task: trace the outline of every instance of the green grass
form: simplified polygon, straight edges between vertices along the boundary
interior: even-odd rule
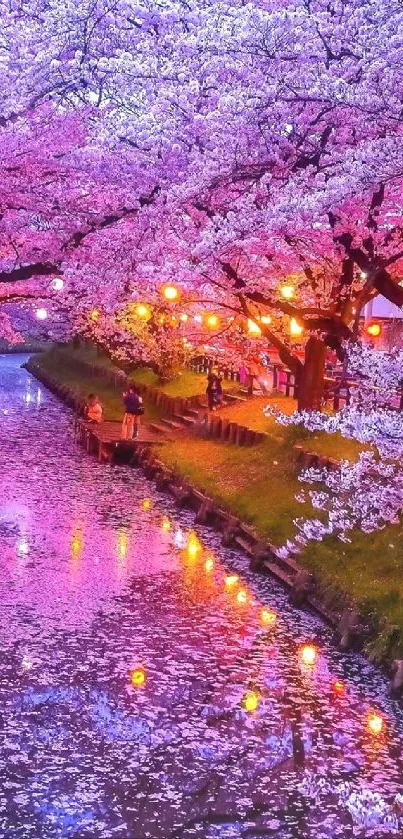
[[[189,480],[235,514],[255,527],[259,534],[280,545],[286,539],[295,534],[294,517],[302,514],[303,508],[295,499],[295,493],[300,489],[295,461],[289,447],[280,447],[274,439],[269,439],[260,445],[245,449],[215,442],[210,440],[202,440],[188,437],[180,439],[165,445],[162,452],[163,460],[179,475]]]
[[[307,451],[332,458],[339,461],[346,460],[353,462],[357,461],[360,452],[371,448],[370,446],[360,443],[353,439],[344,438],[339,432],[330,435],[325,432],[312,433],[301,439],[301,443]]]
[[[346,439],[338,433],[330,435],[324,432],[311,433],[299,426],[284,427],[276,423],[274,417],[266,417],[263,412],[264,408],[268,405],[276,406],[282,413],[291,414],[296,410],[297,405],[296,401],[290,398],[279,396],[263,396],[254,398],[244,403],[237,403],[223,408],[219,413],[231,421],[250,427],[255,430],[265,432],[289,444],[300,444],[308,451],[339,460],[345,459],[352,461],[357,461],[360,451],[370,448],[353,440]]]
[[[40,364],[42,368],[64,385],[68,386],[72,391],[82,399],[86,399],[90,391],[97,394],[103,407],[105,420],[122,420],[123,412],[122,389],[119,387],[115,388],[112,384],[99,377],[94,377],[90,375],[76,370],[69,366],[68,357],[62,356],[58,353],[46,352],[35,357],[36,362]],[[145,403],[144,421],[148,422],[158,419],[160,415],[157,407],[150,403]]]
[[[196,373],[189,369],[185,369],[179,374],[177,378],[165,383],[161,383],[158,376],[149,368],[137,368],[130,374],[135,382],[152,386],[157,387],[166,394],[172,397],[188,397],[202,395],[206,392],[207,378],[205,374]],[[223,386],[224,390],[230,390],[239,387],[239,383],[223,380]]]
[[[134,382],[158,388],[171,397],[190,397],[204,394],[207,386],[207,379],[206,374],[196,373],[189,369],[183,369],[175,379],[167,382],[161,382],[160,378],[151,368],[126,365],[125,370]],[[58,358],[68,364],[69,359],[95,364],[109,370],[117,368],[107,355],[92,344],[82,342],[77,349],[71,343],[58,348],[54,351]],[[228,391],[239,388],[239,383],[223,380],[223,388]]]
[[[270,432],[276,432],[258,446],[246,448],[185,436],[158,448],[158,456],[179,475],[190,480],[192,484],[214,498],[217,502],[254,527],[259,536],[279,545],[295,535],[296,529],[293,521],[296,517],[316,515],[309,503],[302,505],[295,500],[295,495],[300,488],[293,446],[298,441],[306,448],[337,458],[358,456],[354,442],[345,440],[338,435],[309,434],[298,427],[278,427],[271,419]],[[340,592],[340,603],[346,603],[346,597],[355,599],[361,610],[378,623],[380,631],[370,646],[374,657],[403,655],[403,531],[401,526],[393,526],[369,535],[357,531],[352,534],[352,542],[346,544],[334,538],[328,539],[322,543],[310,542],[301,559],[302,564],[313,572],[320,581],[322,589],[334,601],[335,592]],[[90,390],[97,392],[104,406],[107,419],[122,419],[121,392],[101,379],[78,373],[69,366],[67,354],[62,358],[52,352],[36,357],[46,370],[81,396],[86,396]],[[224,409],[239,421],[247,422],[241,411],[245,406]],[[156,418],[154,406],[146,405],[145,421]],[[259,402],[256,398],[251,404],[257,408]]]
[[[374,659],[381,659],[385,654],[390,658],[403,656],[403,549],[402,544],[403,530],[401,525],[395,525],[368,535],[356,530],[351,535],[351,543],[345,544],[333,538],[321,543],[310,543],[301,561],[321,580],[323,587],[330,586],[337,589],[342,593],[346,593],[358,603],[361,611],[378,624],[380,633],[377,640],[369,645],[369,649]],[[392,628],[396,628],[392,640],[390,636]]]

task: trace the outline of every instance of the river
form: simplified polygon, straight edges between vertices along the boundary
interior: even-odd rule
[[[1,548],[0,593],[0,836],[15,839],[247,839],[316,839],[342,837],[403,836],[403,706],[389,699],[387,680],[361,656],[337,651],[330,629],[309,614],[291,609],[284,591],[272,580],[249,573],[245,557],[221,547],[218,535],[200,527],[187,548],[193,517],[180,511],[136,469],[99,464],[73,443],[72,414],[22,368],[23,356],[0,357],[0,542]],[[302,658],[305,643],[315,660],[307,665]]]

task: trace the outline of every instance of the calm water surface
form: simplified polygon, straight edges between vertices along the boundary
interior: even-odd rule
[[[245,558],[221,548],[217,537],[202,527],[197,532],[203,548],[192,557],[183,546],[191,527],[191,516],[179,512],[136,470],[97,464],[73,443],[71,413],[20,367],[22,357],[0,357],[0,733],[0,836],[15,839],[240,839],[403,836],[403,717],[401,706],[389,700],[386,680],[359,656],[344,656],[333,647],[331,632],[309,615],[291,610],[284,594],[273,582],[249,575]],[[311,642],[318,647],[317,663],[307,668],[300,660],[300,645]],[[274,628],[261,627],[261,606],[278,614]],[[382,732],[373,734],[368,722],[374,712],[383,719]],[[141,667],[146,676],[143,686],[132,686],[131,674]],[[240,580],[228,589],[224,576],[238,573]],[[246,604],[236,600],[241,587],[246,593]],[[257,703],[257,710],[245,710],[246,700]]]

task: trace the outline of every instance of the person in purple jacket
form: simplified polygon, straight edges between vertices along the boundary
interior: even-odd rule
[[[135,386],[131,384],[123,395],[123,399],[125,411],[122,426],[122,439],[128,440],[137,438],[140,424],[140,416],[144,411],[141,398]]]

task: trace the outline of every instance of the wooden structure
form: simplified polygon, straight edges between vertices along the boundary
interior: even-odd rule
[[[137,438],[126,440],[122,439],[121,435],[122,423],[115,421],[107,421],[97,424],[88,422],[81,418],[77,418],[75,425],[75,439],[85,447],[87,452],[96,454],[99,462],[113,462],[118,457],[129,461],[137,448],[164,443],[164,438],[144,426],[140,426],[139,434]]]

